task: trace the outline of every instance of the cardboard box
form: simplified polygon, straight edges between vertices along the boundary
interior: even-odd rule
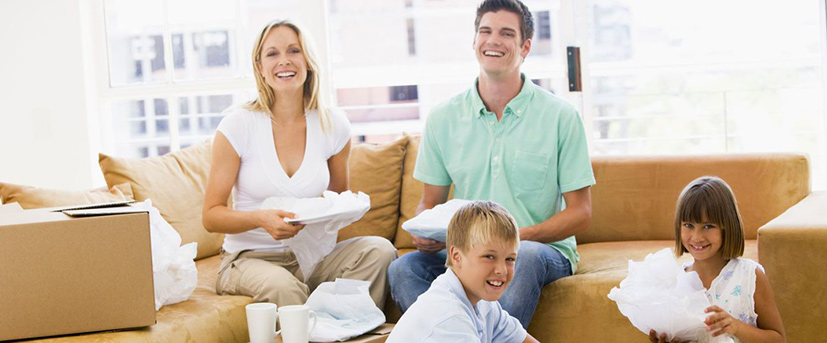
[[[41,210],[6,210],[0,212],[0,340],[18,339],[147,326],[155,323],[154,296],[148,213],[104,214],[97,216],[73,218],[64,213]]]
[[[371,331],[365,334],[351,339],[344,342],[345,343],[384,343],[387,339],[390,333],[394,326],[394,324],[386,323]],[[281,335],[276,337],[275,343],[283,343]]]

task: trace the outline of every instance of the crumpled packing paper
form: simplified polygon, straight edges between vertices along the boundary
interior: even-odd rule
[[[302,198],[272,197],[265,200],[262,204],[261,209],[279,209],[295,213],[298,218],[310,218],[322,216],[330,216],[323,221],[307,225],[295,236],[282,242],[294,252],[306,283],[317,264],[335,248],[338,231],[348,225],[360,219],[370,208],[370,199],[368,195],[362,192],[355,194],[350,191],[340,193],[325,191],[322,197],[312,198]]]
[[[323,342],[344,341],[368,332],[383,324],[386,319],[384,314],[375,304],[369,294],[370,283],[366,281],[346,279],[338,279],[334,282],[325,282],[318,286],[307,300],[306,305],[317,314],[317,323],[310,336],[310,340],[314,342]]]
[[[402,224],[402,228],[417,237],[431,239],[442,242],[446,240],[447,229],[451,219],[456,212],[463,206],[473,201],[458,199],[452,199],[431,209],[425,210],[415,217],[408,220]]]
[[[197,242],[192,242],[181,246],[182,239],[178,233],[161,215],[158,209],[153,207],[150,199],[131,205],[149,211],[151,248],[153,270],[155,301],[156,312],[163,306],[185,301],[190,297],[197,285],[197,269],[194,262],[197,252]]]
[[[628,277],[620,283],[620,287],[613,288],[607,296],[616,302],[619,310],[638,329],[647,335],[652,328],[659,334],[666,333],[668,342],[676,338],[680,341],[729,342],[732,338],[720,336],[715,338],[709,337],[703,322],[706,316],[704,310],[711,305],[705,294],[705,290],[696,272],[686,272],[675,258],[671,249],[667,248],[652,254],[648,254],[642,262],[629,261]]]

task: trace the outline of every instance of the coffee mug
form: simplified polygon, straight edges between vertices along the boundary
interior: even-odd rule
[[[280,332],[275,330],[276,326],[277,310],[277,305],[272,303],[253,303],[246,306],[247,323],[250,339],[250,343],[272,343]]]
[[[278,308],[278,316],[280,324],[282,338],[284,343],[307,343],[309,340],[309,334],[315,326],[317,318],[316,313],[310,309],[307,305],[291,305]],[[309,323],[312,317],[312,324]]]

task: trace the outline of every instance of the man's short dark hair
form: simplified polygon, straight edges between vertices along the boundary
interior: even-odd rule
[[[482,16],[486,13],[504,10],[516,14],[520,19],[520,32],[523,44],[528,39],[533,38],[534,28],[534,21],[531,13],[524,3],[518,0],[484,0],[477,9],[475,23],[475,30],[478,30]]]

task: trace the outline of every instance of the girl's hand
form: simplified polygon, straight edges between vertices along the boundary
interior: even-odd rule
[[[649,338],[651,343],[678,343],[680,342],[676,338],[671,341],[666,341],[666,334],[662,332],[659,336],[655,330],[650,330],[649,334]]]
[[[259,226],[269,233],[274,239],[279,240],[290,238],[296,235],[299,231],[303,229],[305,225],[295,224],[290,224],[284,221],[284,218],[295,218],[295,214],[290,212],[279,210],[260,210],[262,211],[257,211]]]
[[[715,337],[723,334],[727,334],[735,336],[744,322],[733,317],[726,311],[717,306],[713,305],[705,309],[705,313],[715,312],[705,318],[704,322],[707,327],[707,331],[711,331],[713,337]]]

